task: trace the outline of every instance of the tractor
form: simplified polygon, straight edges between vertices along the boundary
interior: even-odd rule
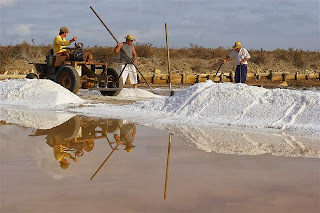
[[[113,146],[111,141],[109,139],[107,134],[112,133],[119,131],[123,124],[123,120],[113,119],[107,119],[93,118],[82,116],[76,115],[58,126],[54,127],[50,129],[34,129],[32,136],[45,136],[46,142],[50,147],[54,147],[54,145],[62,145],[66,148],[65,150],[74,154],[75,156],[80,157],[84,154],[84,151],[89,152],[94,148],[94,141],[101,139],[106,139],[111,147]]]
[[[118,71],[110,67],[106,63],[94,62],[93,55],[90,51],[83,52],[83,43],[75,43],[75,47],[65,47],[66,51],[66,56],[55,56],[53,53],[53,49],[51,49],[49,54],[46,57],[45,63],[33,63],[38,74],[30,73],[25,77],[32,78],[49,79],[59,84],[77,95],[79,88],[93,90],[99,90],[103,96],[115,96],[119,94],[123,87],[122,77]]]

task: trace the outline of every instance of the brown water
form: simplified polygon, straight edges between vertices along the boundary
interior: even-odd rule
[[[136,125],[136,135],[133,142],[118,145],[119,150],[111,151],[116,146],[114,134],[120,135],[120,127],[127,126],[121,131],[127,130],[130,136],[134,129],[133,122],[105,119],[87,118],[82,116],[78,117],[64,124],[49,130],[40,130],[4,124],[0,126],[0,158],[1,162],[0,171],[0,213],[81,212],[225,212],[315,212],[320,212],[320,158],[288,157],[274,156],[270,154],[250,155],[221,154],[213,152],[206,152],[199,149],[182,139],[177,135],[173,135],[169,146],[169,132],[163,130]],[[70,164],[67,169],[60,168],[59,162],[54,155],[54,148],[59,144],[68,149],[68,153],[77,158],[77,163],[67,157]],[[131,152],[123,150],[130,147],[135,146]],[[165,183],[167,183],[166,194],[166,199],[164,199]],[[102,165],[106,158],[111,153],[110,158]]]

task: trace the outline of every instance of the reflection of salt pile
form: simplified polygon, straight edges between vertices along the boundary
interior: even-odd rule
[[[297,157],[313,157],[320,158],[320,140],[317,138],[304,137],[285,133],[269,132],[258,132],[230,129],[226,129],[212,128],[208,129],[196,127],[171,125],[169,126],[162,127],[180,137],[185,141],[202,150],[209,152],[213,151],[218,153],[244,155],[250,155],[271,154],[276,156]]]
[[[312,91],[299,91],[279,89],[267,89],[241,84],[234,84],[228,83],[218,84],[208,80],[207,82],[195,85],[186,90],[171,97],[135,103],[132,110],[137,109],[142,109],[151,112],[162,112],[162,116],[165,115],[170,119],[176,118],[181,123],[191,123],[207,125],[213,124],[258,127],[284,129],[297,130],[316,131],[320,131],[320,93]]]
[[[23,79],[21,80],[10,80],[0,81],[0,102],[1,106],[13,107],[15,106],[26,107],[32,109],[55,109],[71,104],[79,104],[84,102],[83,100],[71,92],[60,85],[53,82],[53,81],[41,79]]]
[[[61,124],[65,122],[75,115],[70,113],[66,113],[50,111],[45,111],[37,110],[37,111],[18,109],[11,109],[7,108],[9,109],[0,109],[0,120],[6,121],[6,123],[16,124],[25,127],[30,127],[40,129],[50,129]]]

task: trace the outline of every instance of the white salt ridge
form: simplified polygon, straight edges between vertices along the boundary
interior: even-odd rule
[[[236,126],[266,128],[273,128],[285,130],[295,130],[320,131],[320,93],[311,91],[286,90],[282,89],[268,89],[240,84],[236,84],[226,83],[220,84],[207,81],[207,82],[194,85],[188,89],[171,97],[166,98],[134,103],[131,108],[148,111],[149,116],[153,112],[160,112],[168,118],[183,119],[185,123],[203,124],[204,125],[216,124]]]
[[[60,85],[50,80],[38,79],[21,79],[19,80],[8,80],[0,81],[0,103],[2,107],[23,107],[31,109],[55,109],[63,108],[71,104],[80,104],[86,102],[80,98],[76,95],[71,92]]]

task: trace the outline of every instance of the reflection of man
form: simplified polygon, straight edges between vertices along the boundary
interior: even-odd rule
[[[136,132],[136,124],[129,121],[130,122],[125,123],[127,121],[124,121],[123,127],[122,125],[120,128],[120,138],[118,134],[114,134],[114,137],[117,143],[125,145],[125,150],[128,152],[132,152],[135,146],[133,145],[132,144],[135,138]]]
[[[63,169],[67,169],[69,165],[70,164],[66,158],[66,157],[71,159],[75,162],[77,162],[77,159],[70,154],[71,153],[66,152],[67,149],[68,148],[62,145],[55,145],[53,146],[54,154],[55,158],[60,162],[60,167]]]

